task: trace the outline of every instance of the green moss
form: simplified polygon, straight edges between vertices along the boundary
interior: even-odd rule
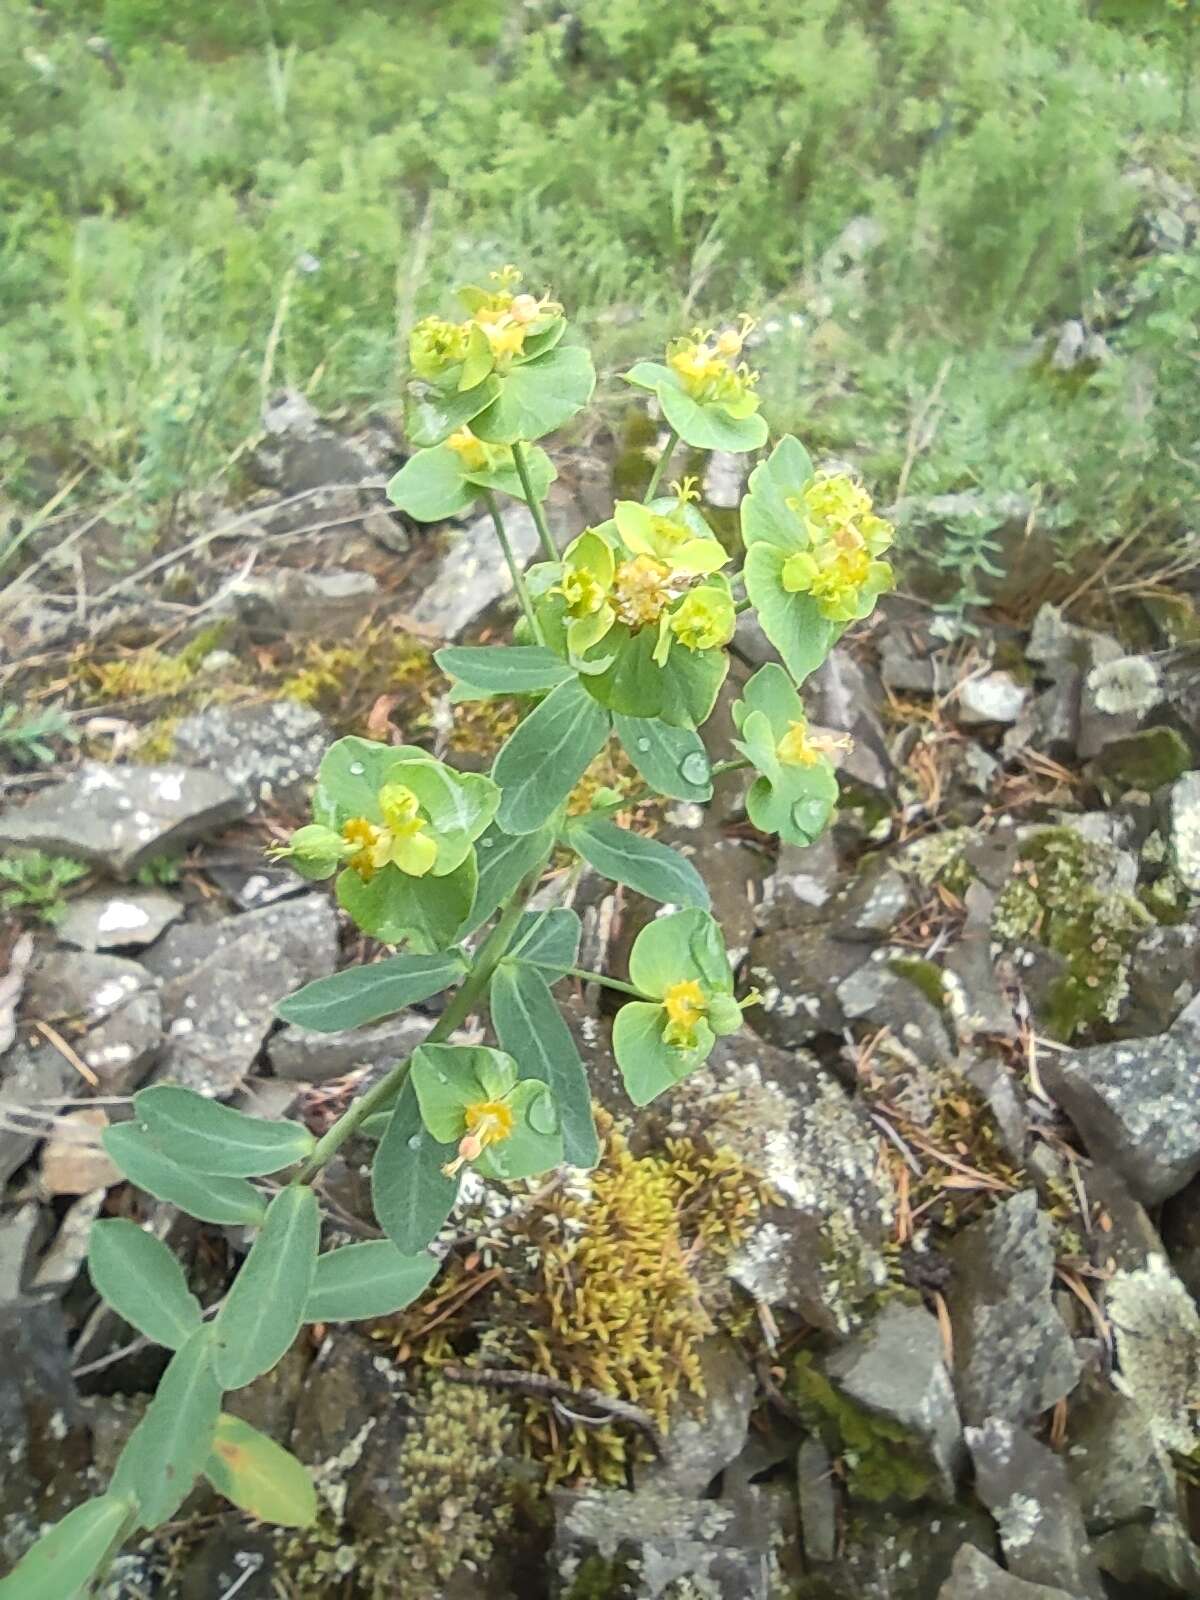
[[[1089,843],[1071,828],[1056,827],[1040,830],[1025,847],[993,912],[993,933],[1011,946],[1034,940],[1064,959],[1067,970],[1052,984],[1041,1022],[1055,1037],[1065,1040],[1100,1023],[1114,1021],[1127,988],[1129,955],[1136,940],[1155,919],[1136,897],[1100,886],[1110,859],[1108,852]]]
[[[945,1006],[946,994],[943,972],[933,962],[920,958],[894,957],[887,962],[889,969],[917,987],[927,1000],[939,1008]]]
[[[1188,919],[1191,902],[1189,891],[1178,876],[1169,869],[1159,877],[1139,890],[1139,897],[1151,916],[1161,924],[1174,926],[1182,923]]]
[[[943,886],[960,897],[974,879],[975,873],[966,858],[965,851],[974,831],[966,827],[956,827],[933,833],[906,846],[897,864],[904,871],[912,875],[923,888]]]
[[[1097,770],[1121,789],[1138,789],[1150,793],[1175,780],[1191,769],[1192,762],[1188,744],[1174,728],[1156,727],[1143,730],[1108,744],[1097,759]]]
[[[931,1491],[937,1475],[922,1446],[900,1423],[874,1414],[842,1394],[816,1366],[811,1351],[803,1351],[795,1360],[788,1391],[811,1428],[820,1433],[830,1451],[840,1456],[845,1464],[848,1488],[855,1497],[875,1502],[897,1499],[915,1502]]]
[[[628,1562],[618,1557],[610,1560],[594,1554],[584,1559],[564,1595],[564,1600],[628,1600],[634,1592],[633,1586],[636,1575]]]

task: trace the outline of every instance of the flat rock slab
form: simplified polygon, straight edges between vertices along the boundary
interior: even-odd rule
[[[181,1084],[204,1094],[226,1098],[242,1084],[274,1022],[277,1003],[303,984],[333,972],[337,957],[337,919],[330,902],[323,894],[312,894],[211,924],[184,925],[171,930],[155,949],[156,968],[163,976],[162,1002],[167,1039],[155,1080]]]
[[[220,828],[243,813],[243,803],[236,789],[222,776],[181,766],[111,766],[87,761],[72,776],[35,796],[22,807],[0,815],[0,844],[35,849],[88,861],[119,878],[128,878],[154,857],[177,852],[197,837]]]
[[[48,1043],[35,1046],[18,1043],[0,1058],[0,1187],[20,1167],[38,1144],[40,1117],[58,1110],[57,1099],[69,1092],[68,1083],[76,1076],[63,1056]],[[29,1111],[37,1112],[37,1120],[26,1120],[20,1113]],[[36,1131],[25,1133],[22,1124]]]
[[[937,1595],[937,1600],[1078,1600],[1075,1596],[1060,1588],[1025,1581],[1000,1567],[981,1551],[971,1545],[964,1545],[957,1553],[949,1576]]]
[[[54,929],[60,942],[88,951],[141,947],[151,944],[168,926],[182,915],[184,907],[180,900],[156,888],[132,888],[126,891],[96,891],[87,893],[69,902],[66,914]]]
[[[965,1430],[975,1472],[975,1492],[995,1517],[1008,1572],[1035,1584],[1065,1584],[1070,1594],[1084,1600],[1104,1600],[1105,1592],[1088,1540],[1083,1515],[1072,1488],[1065,1460],[1013,1424],[993,1417],[982,1426]]]
[[[182,721],[174,732],[174,751],[188,763],[220,774],[242,794],[248,807],[297,790],[313,779],[333,735],[321,714],[293,699],[240,707],[214,706]]]
[[[1200,1031],[1189,1021],[1190,1007],[1169,1032],[1154,1037],[1099,1045],[1073,1052],[1049,1055],[1043,1065],[1045,1085],[1074,1123],[1091,1157],[1115,1168],[1125,1179],[1135,1196],[1145,1204],[1156,1204],[1185,1187],[1200,1170]]]
[[[702,1496],[716,1477],[738,1456],[745,1445],[757,1392],[757,1381],[744,1356],[731,1341],[720,1335],[707,1339],[698,1352],[704,1392],[678,1403],[665,1438],[663,1455],[635,1472],[636,1487],[672,1491],[681,1495]]]
[[[101,1094],[128,1094],[139,1085],[151,1068],[162,1038],[162,1012],[156,979],[139,963],[112,955],[90,952],[52,951],[39,961],[31,976],[24,1009],[32,1019],[45,1021],[72,1034],[73,1049],[99,1081]]]
[[[1067,1329],[1051,1298],[1054,1251],[1050,1225],[1031,1190],[1014,1196],[966,1228],[952,1242],[947,1251],[955,1270],[947,1297],[954,1332],[955,1376],[962,1414],[967,1423],[980,1426],[991,1416],[1021,1424],[1051,1407],[1075,1386],[1081,1366]]]
[[[412,1013],[392,1018],[375,1026],[322,1033],[293,1024],[287,1024],[268,1041],[267,1057],[277,1077],[309,1083],[324,1083],[365,1067],[389,1065],[406,1057],[424,1038],[432,1025],[432,1018]]]

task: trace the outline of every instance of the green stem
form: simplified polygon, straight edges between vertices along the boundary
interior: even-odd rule
[[[507,952],[527,902],[536,887],[545,864],[544,859],[519,884],[490,933],[481,946],[463,983],[427,1036],[426,1043],[442,1042],[467,1020],[485,992],[500,961]],[[293,1183],[308,1184],[370,1115],[384,1108],[399,1093],[409,1070],[409,1057],[395,1065],[372,1089],[354,1101],[343,1115],[318,1141],[310,1157],[293,1179]]]
[[[484,495],[497,537],[503,552],[514,587],[524,615],[536,643],[543,643],[543,637],[523,574],[505,530],[494,494],[489,490],[485,490]]]
[[[751,763],[748,759],[740,757],[718,762],[712,766],[710,776],[714,780],[726,773],[744,769],[749,767]]]
[[[533,518],[546,559],[557,562],[559,554],[545,518],[543,505],[535,495],[523,446],[519,441],[512,445],[513,460],[521,483],[526,502]]]
[[[750,598],[744,598],[735,604],[735,613],[740,614],[750,609],[752,604]]]
[[[574,977],[582,981],[598,983],[604,986],[632,996],[642,1001],[650,999],[635,987],[622,981],[613,979],[601,974],[576,967],[568,967],[565,974]]]
[[[679,438],[678,432],[671,428],[666,443],[661,453],[652,474],[643,503],[649,504],[655,497],[661,481]]]

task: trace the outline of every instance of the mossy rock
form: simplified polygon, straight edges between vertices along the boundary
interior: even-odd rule
[[[1135,789],[1151,793],[1177,779],[1192,768],[1192,757],[1187,743],[1174,728],[1156,727],[1143,730],[1108,744],[1094,762],[1097,772],[1122,790]]]
[[[842,1394],[818,1368],[811,1351],[803,1351],[796,1359],[789,1386],[789,1394],[813,1430],[820,1433],[830,1451],[840,1456],[845,1464],[847,1487],[853,1497],[876,1504],[890,1500],[916,1501],[927,1497],[937,1486],[937,1473],[924,1448],[901,1424],[873,1413]]]

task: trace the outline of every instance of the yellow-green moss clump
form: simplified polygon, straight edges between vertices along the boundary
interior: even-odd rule
[[[811,1430],[821,1434],[828,1449],[843,1460],[848,1488],[855,1497],[876,1503],[892,1499],[919,1500],[935,1486],[936,1473],[925,1449],[900,1423],[871,1412],[840,1392],[816,1366],[809,1350],[797,1355],[790,1378],[788,1391]]]
[[[1100,1023],[1115,1021],[1128,988],[1129,955],[1136,940],[1155,920],[1136,897],[1101,885],[1110,864],[1110,853],[1088,843],[1070,827],[1043,828],[1026,844],[993,913],[993,931],[1003,942],[1014,946],[1034,940],[1064,959],[1067,970],[1053,982],[1042,1023],[1053,1036],[1065,1040]]]

